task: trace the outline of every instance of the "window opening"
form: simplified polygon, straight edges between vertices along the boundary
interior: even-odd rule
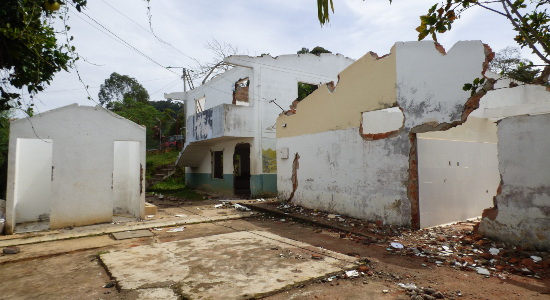
[[[310,84],[306,83],[298,82],[298,92],[297,99],[295,100],[299,101],[303,100],[305,98],[318,88],[318,85]]]
[[[221,179],[223,179],[223,151],[213,151],[212,154],[212,167],[213,165],[212,172],[212,178]]]
[[[237,105],[245,106],[249,106],[249,89],[250,81],[248,77],[247,78],[241,79],[236,82],[233,91],[233,100],[232,104]]]

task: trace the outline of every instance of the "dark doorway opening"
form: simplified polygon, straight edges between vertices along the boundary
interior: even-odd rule
[[[212,152],[212,162],[213,168],[212,178],[221,179],[223,179],[223,151],[216,151]]]
[[[236,144],[234,155],[233,157],[234,175],[234,195],[249,198],[251,194],[250,187],[250,144],[246,143]]]

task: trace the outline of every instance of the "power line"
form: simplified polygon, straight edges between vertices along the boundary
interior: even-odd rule
[[[121,41],[127,45],[136,52],[141,55],[155,64],[172,73],[178,75],[180,74],[178,74],[169,69],[167,69],[162,65],[133,46],[124,40],[94,19],[84,12],[80,12],[83,14],[88,17],[88,18],[94,22]],[[68,2],[73,6],[74,7],[73,3]]]
[[[74,88],[76,89],[72,89],[58,90],[41,92],[40,94],[48,93],[52,93],[69,91],[80,90],[85,89],[87,88]],[[143,80],[139,82],[147,82],[161,80],[167,79],[174,78],[173,75],[172,77],[158,78],[160,79]],[[91,89],[100,88],[100,86],[96,86],[98,87],[88,87],[87,89]],[[179,81],[179,77],[177,80]]]
[[[179,83],[180,78],[177,79],[163,87],[154,92],[150,94],[150,96],[157,93],[158,92],[164,89],[172,88],[174,86],[178,83]]]
[[[169,43],[161,39],[157,36],[151,31],[145,28],[138,23],[121,12],[112,6],[107,2],[103,0],[102,0],[104,3],[123,16],[144,30],[155,37],[156,38],[161,42],[167,45],[191,60],[196,61],[196,59],[189,56],[173,46]]]

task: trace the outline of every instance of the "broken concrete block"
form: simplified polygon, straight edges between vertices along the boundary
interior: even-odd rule
[[[156,215],[157,213],[157,207],[154,205],[150,203],[145,203],[145,215]]]
[[[3,251],[4,254],[16,254],[20,252],[20,248],[18,247],[6,247],[8,248],[4,248]]]

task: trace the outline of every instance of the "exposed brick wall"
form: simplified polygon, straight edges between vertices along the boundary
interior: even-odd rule
[[[249,102],[249,86],[245,87],[237,87],[235,95],[235,99],[236,101],[245,102]]]

